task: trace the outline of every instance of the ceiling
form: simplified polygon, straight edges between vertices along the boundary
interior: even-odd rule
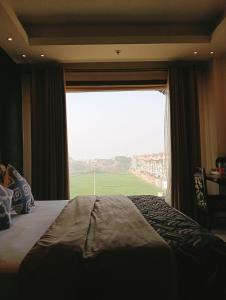
[[[187,60],[205,60],[226,54],[226,0],[122,0],[59,0],[55,1],[49,0],[0,0],[0,23],[1,27],[0,38],[0,45],[12,58],[16,63],[30,63],[44,61],[57,61],[65,63],[84,62],[158,61]],[[8,37],[12,37],[12,41],[7,41]],[[26,58],[22,58],[22,54],[26,54]],[[211,50],[215,53],[210,54]]]

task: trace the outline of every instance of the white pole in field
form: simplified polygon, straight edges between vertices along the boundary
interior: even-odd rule
[[[93,173],[93,195],[97,194],[96,193],[96,186],[95,188],[96,184],[96,179],[95,172],[95,168],[94,166]]]

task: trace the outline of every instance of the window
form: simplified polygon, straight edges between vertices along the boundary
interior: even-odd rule
[[[166,174],[164,148],[164,128],[165,96],[161,92],[152,90],[133,90],[129,91],[78,92],[67,93],[67,109],[68,131],[70,186],[70,197],[72,198],[78,195],[88,195],[92,194],[101,195],[121,194],[128,195],[139,195],[143,194],[164,195],[166,188]]]

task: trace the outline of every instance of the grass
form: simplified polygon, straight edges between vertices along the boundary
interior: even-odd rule
[[[132,174],[108,173],[97,173],[95,177],[96,179],[96,195],[110,195],[114,194],[133,195],[137,195],[148,194],[157,195],[161,190],[161,189],[152,184],[150,184],[143,180],[137,177]],[[70,175],[70,199],[78,195],[93,195],[93,182],[94,178],[93,173],[85,173],[87,174],[75,175]]]

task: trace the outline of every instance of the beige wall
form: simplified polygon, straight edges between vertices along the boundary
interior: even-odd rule
[[[199,87],[200,109],[201,138],[202,162],[202,166],[209,170],[215,166],[215,161],[216,157],[221,156],[226,156],[226,56],[220,58],[216,58],[210,63],[207,71],[201,79]],[[209,187],[212,191],[216,188],[213,185]]]
[[[214,60],[213,65],[213,97],[214,95],[213,101],[214,101],[213,105],[215,108],[216,129],[217,131],[217,154],[220,155],[226,155],[226,56],[223,58]]]

